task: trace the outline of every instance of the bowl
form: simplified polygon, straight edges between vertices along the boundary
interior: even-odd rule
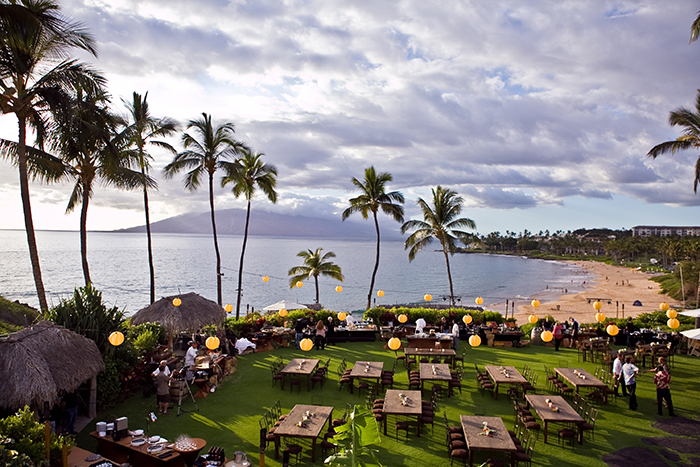
[[[132,436],[137,437],[143,436],[144,432],[144,430],[142,429],[139,429],[132,431]]]
[[[137,438],[131,440],[131,445],[134,446],[141,446],[145,444],[146,442],[147,441],[143,438]]]
[[[151,443],[156,443],[160,440],[160,436],[155,435],[148,438],[148,441]]]

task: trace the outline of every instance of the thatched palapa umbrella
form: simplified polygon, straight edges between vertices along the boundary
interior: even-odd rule
[[[72,392],[87,380],[91,380],[90,415],[95,416],[96,386],[96,375],[105,368],[99,349],[94,341],[49,321],[42,321],[34,325],[0,339],[0,394],[0,405],[14,410],[23,406],[42,407],[44,402],[54,403],[62,392]]]
[[[131,317],[130,324],[137,325],[152,322],[157,322],[164,326],[169,335],[169,344],[172,349],[172,337],[177,333],[183,331],[195,331],[207,325],[215,325],[220,326],[226,318],[226,311],[214,301],[206,299],[195,293],[191,292],[186,294],[167,297],[162,298],[154,303],[140,310]],[[176,298],[180,299],[180,305],[176,306],[173,302]]]

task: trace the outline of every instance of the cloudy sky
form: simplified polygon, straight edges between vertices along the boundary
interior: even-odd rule
[[[441,183],[464,196],[467,216],[476,221],[479,233],[588,227],[628,228],[640,224],[698,225],[700,197],[692,192],[692,170],[698,154],[692,151],[652,160],[644,156],[653,145],[679,136],[667,123],[669,111],[682,106],[693,106],[700,83],[700,43],[689,44],[690,26],[700,8],[696,1],[492,1],[391,1],[63,0],[64,13],[84,23],[100,44],[98,60],[81,54],[107,77],[115,109],[124,110],[120,99],[147,92],[153,115],[171,117],[184,124],[205,111],[219,121],[235,122],[237,136],[278,167],[280,199],[275,207],[260,197],[254,208],[316,216],[338,216],[353,193],[350,180],[370,165],[394,175],[390,189],[404,192],[408,217],[418,216],[414,201]],[[101,230],[143,224],[141,195],[104,188],[95,193],[89,212],[89,229]],[[207,211],[206,189],[194,194],[184,192],[180,177],[166,182],[158,173],[172,156],[153,150],[161,190],[152,196],[152,217],[156,220],[189,211]],[[79,214],[63,214],[71,187],[67,184],[31,187],[36,226],[41,229],[78,229]],[[23,228],[16,170],[6,162],[0,162],[0,214],[3,228]],[[16,119],[0,116],[0,136],[16,140]],[[217,207],[242,207],[229,190],[217,190]],[[171,140],[180,149],[179,137]]]

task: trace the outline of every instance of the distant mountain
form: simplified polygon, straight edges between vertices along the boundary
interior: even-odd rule
[[[255,236],[288,237],[340,238],[349,239],[357,238],[364,239],[376,238],[374,223],[369,219],[364,222],[353,221],[349,220],[344,222],[339,218],[317,218],[302,216],[295,216],[269,212],[252,210],[249,229],[249,234]],[[151,224],[152,232],[159,233],[211,234],[211,219],[209,211],[204,213],[189,213],[162,220]],[[227,209],[216,211],[217,234],[226,235],[243,235],[244,231],[246,210],[240,209]],[[398,231],[399,223],[394,226],[380,225],[382,238],[388,240],[400,240],[401,236]],[[131,228],[117,230],[121,232],[141,233],[145,232],[145,225]]]

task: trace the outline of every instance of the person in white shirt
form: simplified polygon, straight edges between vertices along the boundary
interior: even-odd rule
[[[423,332],[423,331],[427,324],[423,317],[421,317],[416,320],[416,331],[415,329],[416,334],[424,333]]]
[[[165,369],[164,372],[166,376],[170,376],[171,372],[168,366],[167,367],[167,362],[166,360],[162,360],[159,365],[159,366],[151,375],[155,378],[161,372],[160,367],[160,366],[165,365]]]
[[[345,320],[345,326],[347,327],[351,327],[353,324],[354,326],[354,319],[351,314],[348,313]]]
[[[189,368],[195,365],[195,360],[198,354],[198,343],[195,341],[189,341],[190,347],[187,352],[185,356],[185,366]]]
[[[615,396],[619,396],[619,387],[622,386],[622,393],[624,397],[628,396],[626,385],[622,377],[622,361],[623,357],[622,353],[618,353],[617,358],[614,360],[612,372],[616,382],[614,386]]]
[[[459,332],[459,326],[454,319],[453,321],[452,319],[452,326],[453,346],[454,350],[456,351],[458,350]]]

